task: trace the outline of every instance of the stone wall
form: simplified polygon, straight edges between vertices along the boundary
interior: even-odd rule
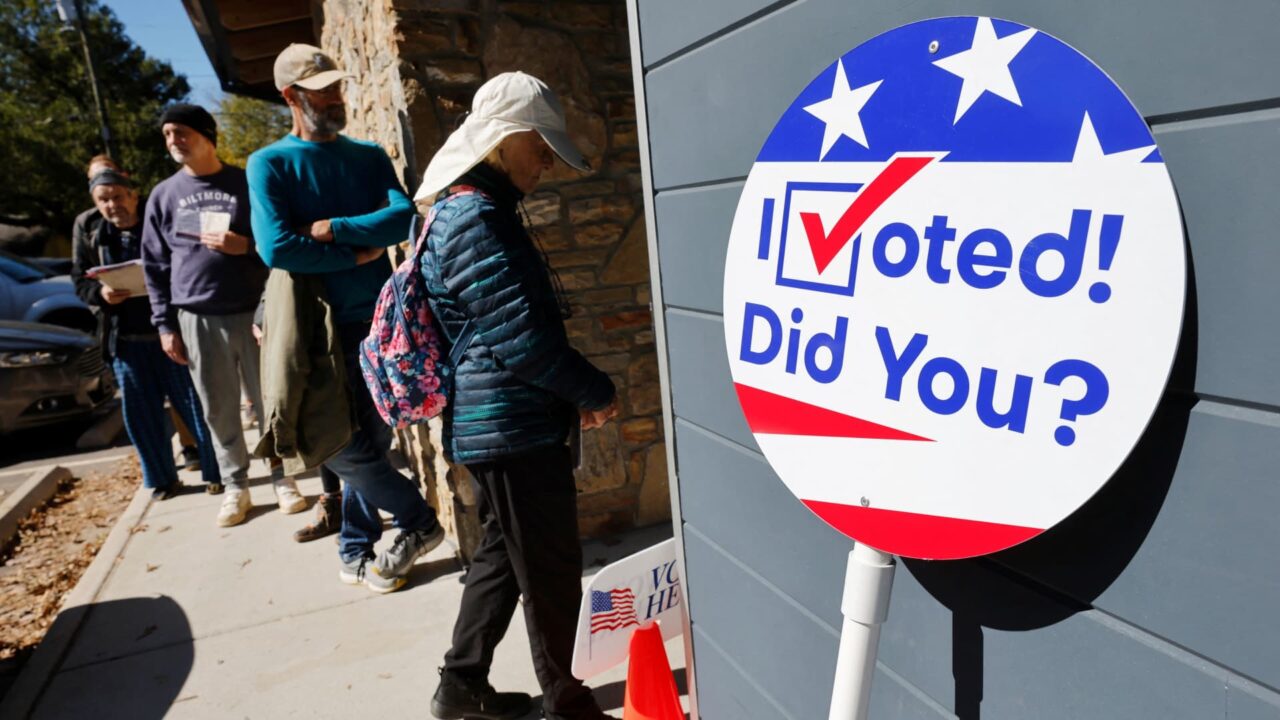
[[[397,58],[397,18],[391,0],[324,0],[317,15],[321,45],[354,79],[343,86],[348,112],[347,134],[357,138],[375,141],[385,149],[404,179],[408,179],[407,137],[401,121],[406,107],[405,94],[400,82],[400,64]]]
[[[358,79],[348,84],[349,134],[381,142],[406,177],[411,194],[429,159],[468,108],[474,92],[489,76],[518,69],[542,78],[561,95],[571,134],[590,160],[593,172],[583,175],[559,163],[525,204],[532,225],[561,278],[577,313],[567,324],[573,344],[613,378],[620,391],[621,413],[618,421],[586,434],[584,462],[578,476],[581,527],[585,536],[597,536],[670,518],[658,375],[650,307],[648,262],[625,5],[618,1],[499,2],[490,0],[324,0],[322,45]],[[439,456],[439,427],[403,437],[413,467],[439,501],[469,555],[472,528],[465,509],[475,501],[469,484]]]

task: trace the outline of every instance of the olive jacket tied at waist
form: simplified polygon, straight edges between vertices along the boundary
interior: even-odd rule
[[[327,299],[323,276],[272,269],[266,283],[262,329],[261,364],[263,435],[253,454],[258,457],[276,456],[283,459],[285,474],[294,475],[317,467],[334,456],[346,446],[356,428],[335,315]]]

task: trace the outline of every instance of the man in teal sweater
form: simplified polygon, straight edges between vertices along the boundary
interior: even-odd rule
[[[321,275],[337,322],[349,386],[359,426],[347,447],[325,465],[345,482],[339,552],[342,563],[339,579],[384,593],[399,589],[412,562],[442,542],[445,533],[413,482],[395,470],[386,459],[392,433],[376,411],[364,383],[358,359],[359,343],[368,333],[378,295],[391,272],[384,249],[403,240],[414,211],[385,152],[375,144],[353,140],[340,134],[347,120],[340,82],[346,76],[320,48],[294,43],[275,60],[275,81],[293,115],[294,129],[289,135],[251,155],[247,167],[253,233],[261,259],[272,269]],[[390,513],[400,531],[392,546],[375,558],[373,548],[381,535],[380,509]],[[324,488],[330,498],[338,488]]]

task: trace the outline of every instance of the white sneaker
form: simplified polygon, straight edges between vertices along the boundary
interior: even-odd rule
[[[227,488],[225,496],[220,508],[216,521],[218,526],[229,527],[242,523],[252,505],[248,489],[234,488]]]
[[[291,514],[303,511],[307,506],[307,501],[299,492],[294,479],[288,477],[272,481],[280,511],[285,514]]]

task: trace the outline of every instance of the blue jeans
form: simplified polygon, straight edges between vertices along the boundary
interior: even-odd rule
[[[359,343],[368,335],[369,323],[340,326],[339,335],[358,428],[345,448],[324,465],[343,480],[342,526],[339,538],[339,555],[345,563],[360,557],[373,557],[373,548],[382,535],[382,521],[378,511],[383,510],[392,515],[394,527],[403,530],[433,530],[438,524],[435,512],[419,492],[416,484],[393,468],[387,457],[393,434],[375,408],[363,379],[358,357]]]
[[[125,429],[139,456],[144,486],[148,488],[166,488],[177,482],[178,476],[166,421],[164,403],[166,396],[196,440],[200,458],[202,477],[207,484],[219,482],[218,465],[199,399],[187,369],[175,363],[165,355],[158,340],[131,340],[119,339],[116,343],[113,367],[122,392],[122,406]]]

